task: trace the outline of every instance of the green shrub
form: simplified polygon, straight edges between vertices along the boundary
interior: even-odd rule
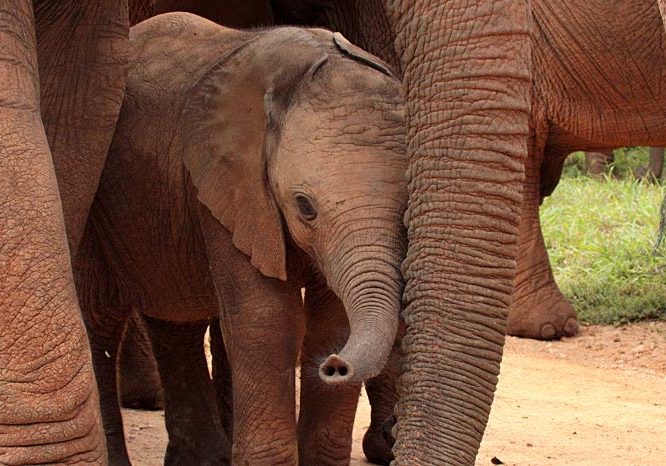
[[[626,147],[614,150],[614,161],[611,167],[612,174],[621,179],[629,179],[633,177],[634,170],[639,167],[647,167],[649,163],[649,149],[645,147]]]
[[[574,178],[578,177],[585,176],[586,172],[585,167],[585,152],[576,152],[569,155],[565,161],[563,168],[562,178]]]
[[[619,180],[587,178],[576,172],[581,156],[575,156],[573,162],[568,163],[569,169],[552,196],[546,199],[541,209],[541,218],[544,235],[556,279],[562,290],[578,311],[581,321],[591,323],[618,323],[646,319],[666,319],[666,246],[662,246],[661,253],[653,258],[652,247],[657,233],[659,208],[664,195],[664,187],[628,179]],[[642,152],[629,149],[619,153],[614,168],[626,178],[636,163],[645,164]]]
[[[649,162],[649,149],[646,147],[626,147],[614,150],[614,161],[610,167],[610,172],[613,177],[621,179],[632,179],[634,170],[640,167],[647,167]],[[564,164],[562,178],[573,178],[586,176],[585,163],[585,152],[576,152],[569,155]]]

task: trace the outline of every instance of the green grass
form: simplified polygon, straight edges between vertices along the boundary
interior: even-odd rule
[[[638,150],[625,150],[616,156],[615,168],[623,179],[592,179],[582,175],[579,154],[567,163],[567,170],[553,195],[545,200],[540,212],[544,235],[557,282],[576,309],[582,322],[612,324],[648,319],[666,320],[666,245],[662,245],[658,255],[653,258],[652,247],[657,233],[660,205],[664,195],[664,186],[626,179],[637,164],[646,164],[647,157]]]

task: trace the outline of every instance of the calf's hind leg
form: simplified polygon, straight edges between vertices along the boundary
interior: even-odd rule
[[[130,313],[130,307],[123,307],[116,309],[96,307],[96,314],[92,317],[88,305],[81,306],[89,337],[93,363],[100,399],[100,407],[104,428],[107,446],[109,464],[113,466],[129,466],[130,464],[125,442],[122,418],[118,401],[117,381],[117,356],[124,328]]]
[[[82,315],[87,329],[100,402],[100,409],[104,427],[109,464],[113,466],[129,466],[130,464],[125,442],[122,418],[118,401],[117,380],[117,356],[122,335],[131,310],[127,297],[128,293],[122,292],[114,264],[104,252],[109,251],[105,247],[106,243],[100,239],[98,222],[94,222],[94,208],[73,267]]]
[[[187,465],[198,465],[214,466],[230,464],[230,443],[225,434],[218,413],[212,382],[210,378],[204,352],[204,336],[209,322],[176,323],[160,320],[144,316],[145,325],[151,340],[164,391],[165,411],[165,418],[169,439],[164,465],[182,466]]]

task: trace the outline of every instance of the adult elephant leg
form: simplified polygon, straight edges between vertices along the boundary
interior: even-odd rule
[[[219,319],[214,319],[211,323],[209,328],[210,336],[210,347],[212,359],[212,376],[214,389],[217,402],[217,407],[225,434],[231,442],[233,438],[233,398],[231,374],[231,369],[222,337]]]
[[[39,112],[39,88],[32,4],[26,0],[2,0],[0,6],[0,179],[0,463],[5,465],[71,463],[105,463],[105,449],[89,348],[75,293],[61,205],[50,152]]]
[[[128,466],[130,463],[125,443],[124,432],[117,391],[117,371],[118,353],[121,339],[132,308],[126,297],[133,295],[122,287],[118,271],[110,257],[105,254],[112,250],[106,243],[102,232],[105,231],[102,222],[104,216],[98,214],[100,209],[93,207],[90,218],[81,241],[79,253],[74,260],[75,279],[82,313],[88,334],[99,395],[101,412],[108,453],[108,463],[113,466]]]
[[[128,408],[150,410],[164,409],[164,398],[157,365],[153,355],[150,341],[146,334],[146,329],[139,315],[133,312],[126,326],[123,336],[119,353],[118,374],[118,381],[120,401],[122,406]]]
[[[649,161],[647,167],[639,167],[634,170],[634,176],[649,181],[660,180],[662,176],[664,157],[664,147],[649,147]]]
[[[658,180],[662,178],[663,167],[665,151],[665,147],[650,147],[649,152],[650,158],[648,172],[653,177]]]
[[[298,427],[299,465],[348,465],[350,461],[354,420],[362,383],[343,385],[326,385],[319,376],[319,368],[323,356],[329,355],[332,350],[343,348],[349,336],[349,326],[344,307],[338,298],[323,284],[314,284],[306,287],[305,302],[307,325],[301,355],[301,372],[300,409]]]
[[[204,336],[209,322],[199,322],[177,323],[144,317],[159,369],[164,389],[165,401],[165,418],[169,439],[164,465],[224,465],[229,464],[231,449],[229,441],[224,433],[217,411],[216,401],[204,353]]]
[[[507,334],[529,338],[549,340],[563,336],[574,336],[578,330],[578,322],[574,309],[561,292],[554,279],[544,241],[539,218],[540,192],[540,173],[543,154],[542,149],[530,147],[530,153],[525,163],[525,176],[524,195],[520,226],[517,269],[512,303],[508,319]]]
[[[529,1],[521,0],[471,1],[397,0],[389,2],[389,10],[396,33],[396,45],[402,60],[407,101],[409,202],[406,217],[409,246],[403,269],[407,280],[404,315],[407,328],[403,343],[405,354],[400,382],[401,397],[397,409],[397,436],[394,451],[397,465],[473,465],[488,418],[497,381],[514,278],[530,109],[530,86],[531,58]]]
[[[41,111],[62,198],[63,209],[71,253],[76,254],[103,167],[123,99],[128,65],[128,45],[129,23],[126,0],[34,0],[35,19],[38,49],[38,59],[41,90]]]

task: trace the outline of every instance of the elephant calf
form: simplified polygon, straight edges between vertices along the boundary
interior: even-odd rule
[[[402,288],[400,265],[406,244],[402,221],[406,199],[403,101],[398,84],[384,64],[339,36],[323,30],[287,28],[246,32],[231,30],[189,14],[175,13],[154,17],[131,30],[131,64],[125,100],[109,156],[87,226],[77,269],[99,388],[111,463],[128,464],[117,400],[115,361],[121,334],[131,310],[138,310],[146,322],[164,387],[166,425],[170,436],[166,464],[221,464],[229,461],[229,444],[217,412],[202,347],[202,337],[208,320],[219,316],[233,381],[233,464],[344,464],[349,462],[352,425],[361,382],[378,374],[388,359],[396,335]],[[294,375],[299,352],[302,378],[300,419],[295,422]],[[306,288],[304,304],[300,290]]]

